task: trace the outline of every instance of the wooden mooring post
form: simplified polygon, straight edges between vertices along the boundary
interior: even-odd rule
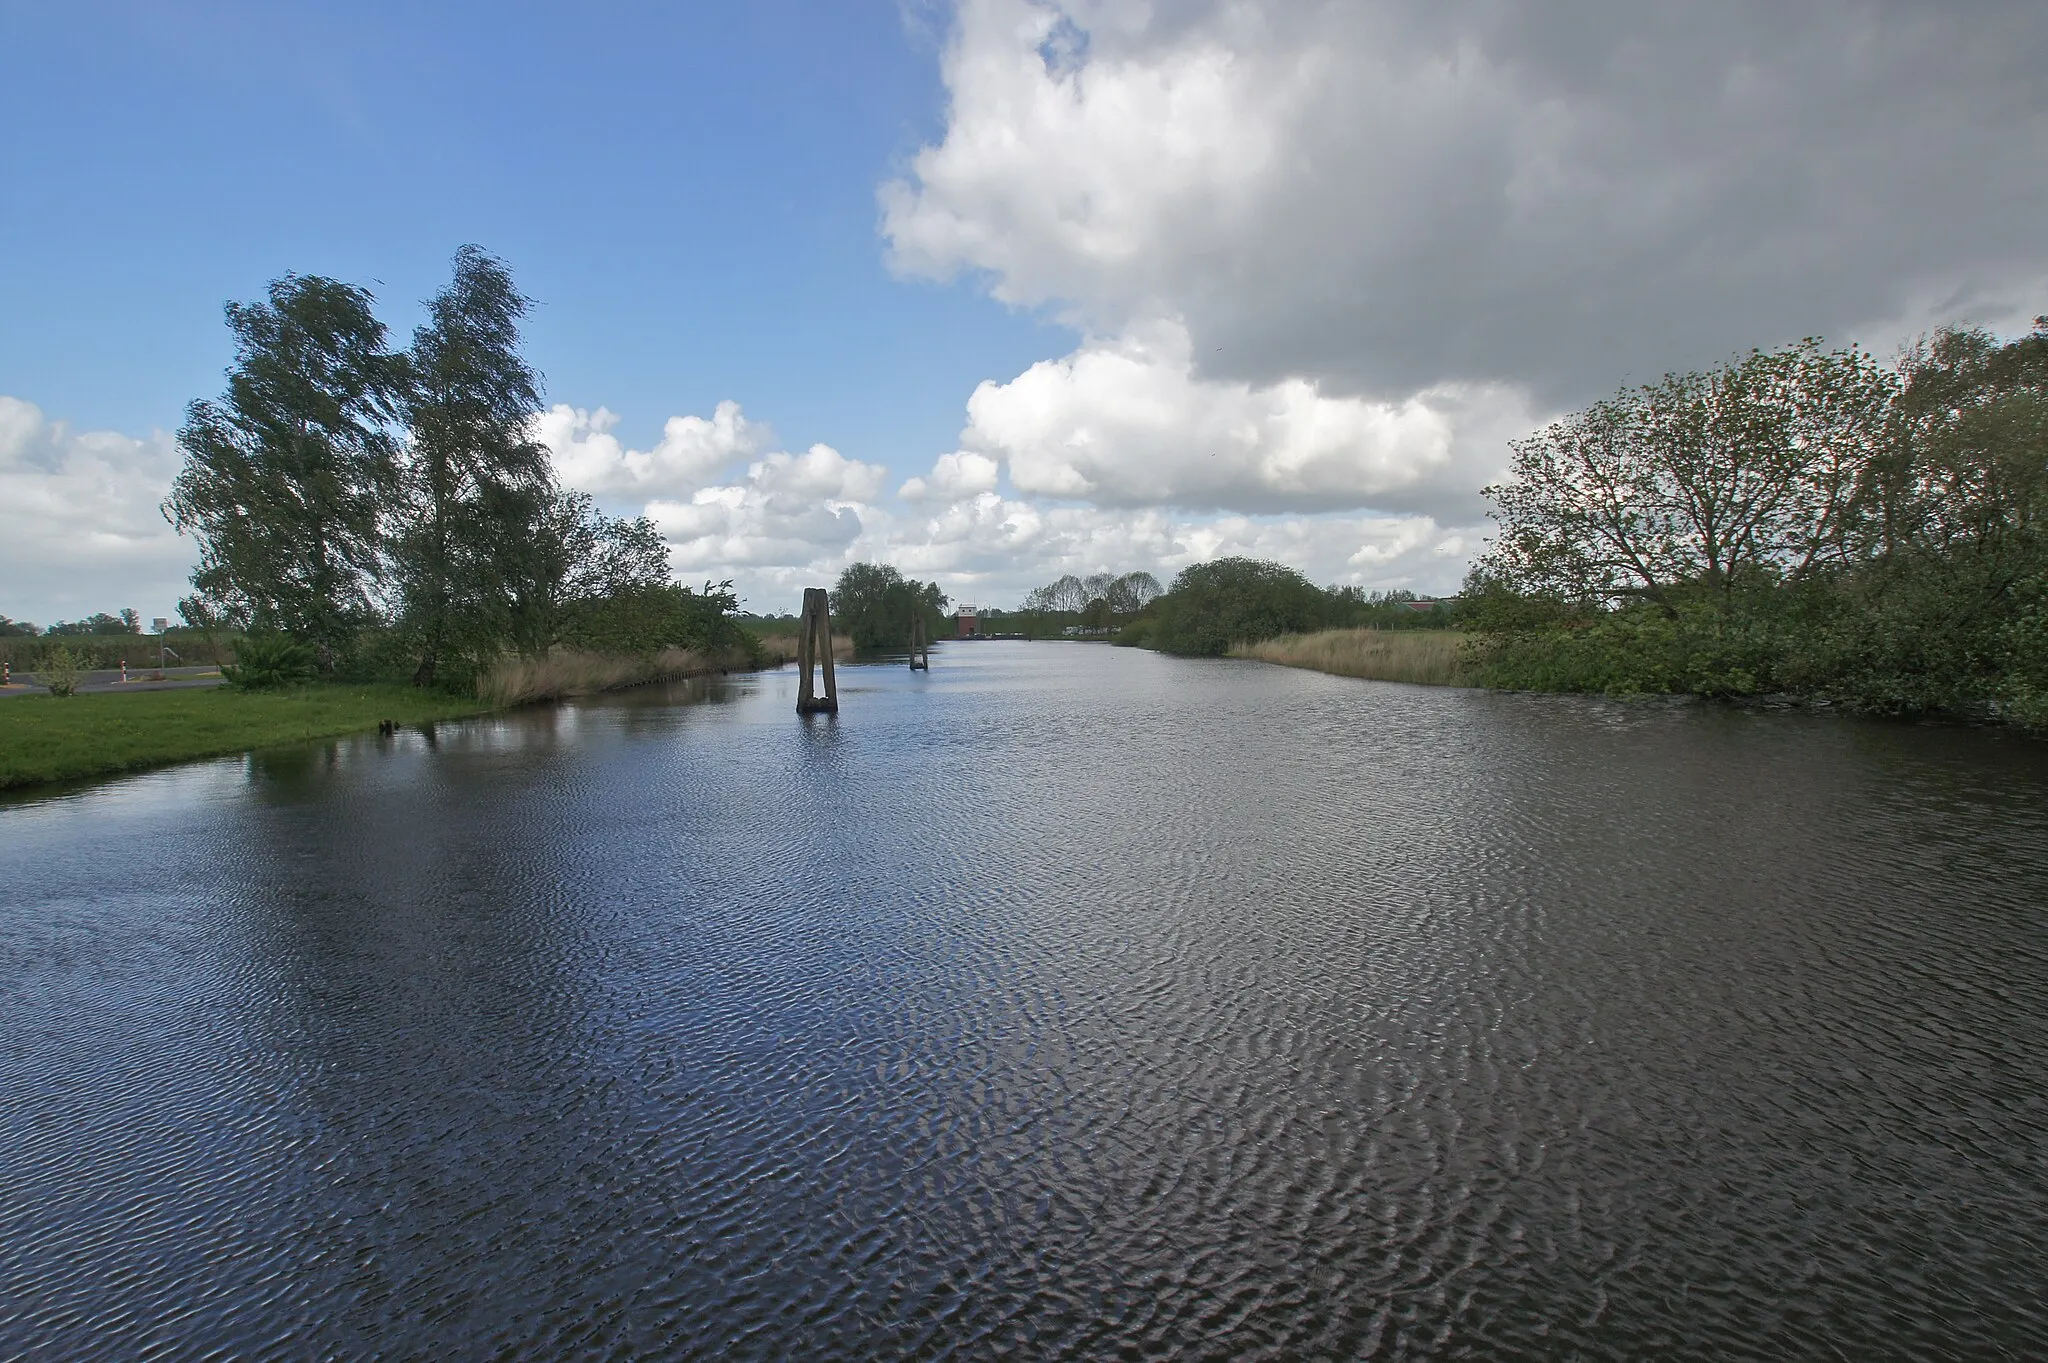
[[[797,710],[799,714],[837,713],[836,687],[828,594],[824,588],[806,588],[798,640],[800,676]],[[823,696],[814,692],[813,665],[822,666]]]
[[[922,609],[914,606],[910,626],[910,655],[909,666],[911,670],[930,670],[929,638],[927,625]]]

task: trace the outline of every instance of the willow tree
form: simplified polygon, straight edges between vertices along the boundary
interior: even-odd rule
[[[400,367],[388,348],[368,290],[317,276],[288,275],[272,282],[265,302],[227,304],[228,327],[235,333],[235,357],[221,400],[193,402],[177,438],[186,460],[163,507],[166,520],[199,540],[199,565],[191,580],[208,612],[248,629],[279,629],[313,646],[323,672],[330,671],[373,609],[373,593],[381,571],[381,523],[397,475],[391,422],[397,411]]]
[[[532,303],[517,290],[504,263],[469,244],[455,254],[452,281],[428,303],[429,321],[416,330],[409,356],[404,410],[412,434],[403,467],[403,513],[393,547],[402,619],[415,655],[414,683],[431,685],[451,650],[474,662],[504,646],[517,628],[513,615],[525,572],[538,552],[535,540],[548,534],[553,481],[545,448],[531,438],[531,416],[540,406],[540,377],[519,352],[519,326]]]
[[[923,616],[929,638],[938,635],[948,598],[937,584],[907,578],[892,565],[861,562],[848,565],[838,577],[830,597],[835,626],[850,635],[859,649],[908,648],[913,617]]]

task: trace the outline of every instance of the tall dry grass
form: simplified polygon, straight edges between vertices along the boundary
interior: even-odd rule
[[[771,667],[797,661],[799,641],[796,635],[778,635],[765,635],[758,641]],[[852,636],[835,632],[832,636],[833,655],[835,662],[851,662],[854,653]]]
[[[1327,630],[1303,635],[1288,635],[1232,649],[1231,655],[1344,676],[1428,685],[1473,685],[1465,654],[1466,636],[1448,629],[1387,630],[1359,628]]]
[[[500,707],[594,693],[654,682],[697,676],[749,666],[747,655],[737,650],[722,654],[707,654],[671,647],[653,655],[616,655],[557,650],[542,658],[504,657],[478,680],[478,697]]]

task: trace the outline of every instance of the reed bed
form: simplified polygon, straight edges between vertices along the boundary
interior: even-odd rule
[[[1233,648],[1230,655],[1344,676],[1427,685],[1472,685],[1474,679],[1466,655],[1466,636],[1454,631],[1439,629],[1385,630],[1354,628],[1284,636]]]
[[[542,658],[508,657],[499,661],[478,680],[478,696],[499,707],[587,694],[749,667],[749,657],[742,650],[710,654],[679,648],[669,648],[652,655],[610,655],[558,649]]]
[[[798,660],[799,637],[790,633],[761,636],[758,642],[769,666],[777,666]],[[852,636],[835,632],[832,636],[832,649],[835,662],[851,662],[855,653]]]

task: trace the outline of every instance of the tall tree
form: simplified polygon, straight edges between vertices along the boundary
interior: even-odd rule
[[[913,615],[924,616],[929,637],[938,634],[948,598],[936,584],[906,578],[892,565],[855,562],[842,571],[832,592],[831,603],[836,626],[845,630],[860,648],[907,648]]]
[[[1896,379],[1858,349],[1827,351],[1809,340],[1773,352],[1758,351],[1708,373],[1676,375],[1619,394],[1512,444],[1512,480],[1487,490],[1497,503],[1501,533],[1476,568],[1479,578],[1514,590],[1591,604],[1646,598],[1669,610],[1674,588],[1701,588],[1724,604],[1742,580],[1804,573],[1843,554],[1847,521],[1866,471],[1880,450]]]
[[[412,436],[404,468],[405,524],[396,544],[402,615],[416,653],[415,684],[430,685],[451,648],[473,656],[494,651],[510,633],[509,609],[519,565],[531,563],[554,486],[545,448],[530,438],[531,417],[540,404],[540,377],[519,353],[519,325],[532,303],[517,291],[506,265],[474,245],[464,245],[454,258],[452,282],[428,303],[429,321],[415,331],[408,364],[405,410]]]
[[[373,589],[380,572],[381,519],[395,475],[393,434],[398,371],[368,291],[329,279],[289,275],[270,284],[266,302],[226,304],[226,319],[236,338],[236,355],[222,399],[192,402],[178,439],[186,460],[163,510],[178,532],[197,535],[201,550],[193,586],[213,610],[246,628],[283,630],[313,645],[323,671],[331,668],[371,609]]]
[[[1153,574],[1142,570],[1129,573],[1114,579],[1105,596],[1112,613],[1122,615],[1134,614],[1143,609],[1163,594],[1163,589]]]

